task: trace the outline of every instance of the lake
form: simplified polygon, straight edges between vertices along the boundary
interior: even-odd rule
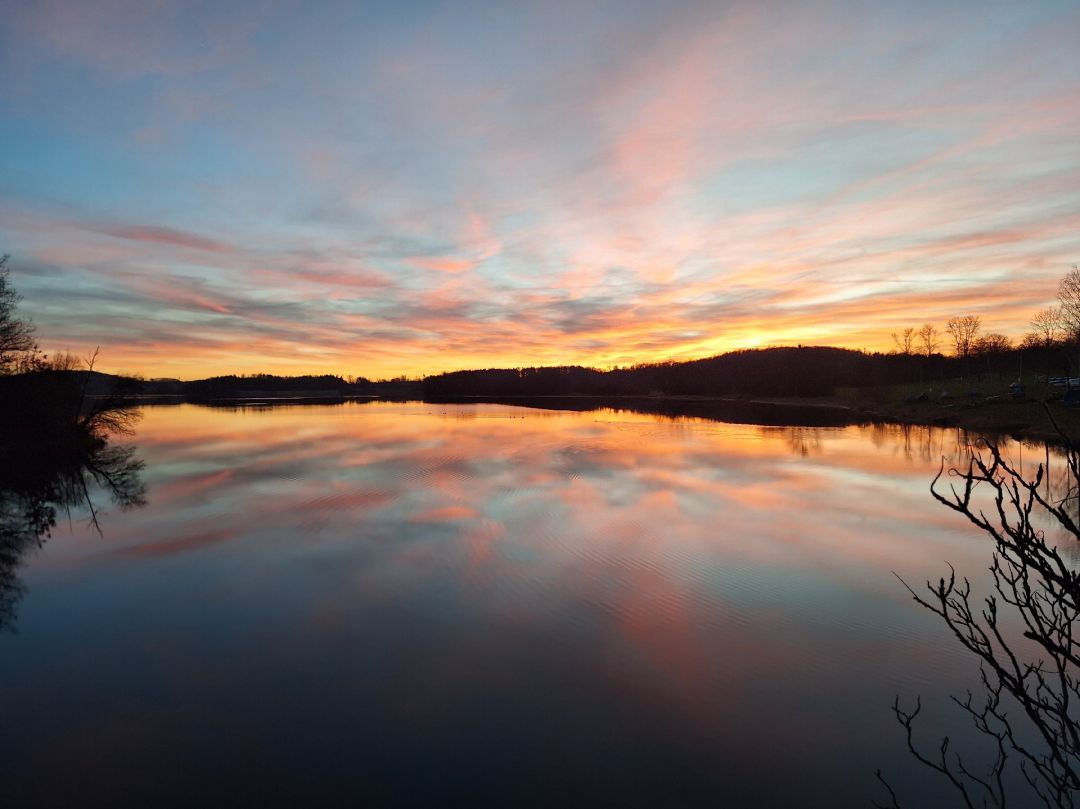
[[[984,536],[931,498],[928,487],[940,463],[962,460],[966,438],[955,430],[887,425],[834,427],[759,426],[604,409],[585,412],[493,404],[350,403],[332,406],[212,408],[191,405],[147,407],[131,441],[145,465],[146,505],[123,511],[96,492],[97,531],[84,505],[63,516],[49,539],[23,556],[14,632],[0,633],[0,759],[6,806],[392,805],[845,807],[885,799],[873,775],[881,767],[911,806],[932,805],[938,784],[911,760],[890,707],[895,695],[923,695],[926,736],[964,726],[946,696],[976,685],[978,670],[934,616],[914,604],[896,576],[917,584],[943,574],[946,560],[971,576],[986,571],[992,548]],[[1045,458],[1043,449],[1012,444],[1010,456],[1030,469]]]

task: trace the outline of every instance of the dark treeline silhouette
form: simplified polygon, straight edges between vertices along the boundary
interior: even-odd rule
[[[1024,373],[1068,377],[1080,376],[1080,268],[1074,267],[1060,282],[1058,294],[1060,305],[1037,312],[1031,322],[1032,330],[1015,348],[1009,338],[997,332],[982,333],[981,319],[973,314],[952,316],[941,330],[930,322],[892,334],[896,352],[874,353],[827,347],[783,347],[738,351],[700,360],[643,364],[606,371],[574,366],[461,371],[430,376],[422,384],[425,398],[464,396],[508,397],[549,395],[638,396],[708,396],[817,397],[833,395],[838,387],[861,388],[917,383],[940,389],[943,384],[990,377],[1005,382],[1018,381]]]
[[[409,380],[403,377],[390,380],[374,381],[361,377],[343,377],[335,375],[282,376],[267,374],[230,375],[183,382],[174,380],[143,382],[139,386],[143,393],[182,396],[185,400],[195,402],[208,402],[255,398],[276,399],[342,399],[350,397],[416,398],[421,392],[420,380]]]
[[[743,350],[698,360],[642,364],[607,371],[579,366],[501,368],[447,372],[420,379],[399,378],[378,381],[333,375],[280,376],[271,374],[229,375],[189,381],[171,380],[147,380],[74,370],[67,373],[90,380],[84,391],[91,397],[115,394],[168,397],[194,402],[257,398],[282,399],[373,397],[401,399],[469,397],[604,396],[711,396],[748,395],[768,397],[825,397],[842,387],[859,388],[914,383],[937,387],[943,382],[992,378],[1011,383],[1022,372],[1065,376],[1076,375],[1077,347],[1064,342],[962,356],[886,354],[827,347],[789,347]]]
[[[908,383],[937,384],[945,380],[980,378],[988,375],[1011,381],[1017,378],[1022,368],[1032,371],[1068,374],[1076,354],[1063,344],[973,354],[965,357],[866,352],[826,347],[787,347],[737,351],[700,360],[646,364],[603,371],[576,366],[460,371],[427,377],[422,383],[425,398],[441,398],[457,396],[622,395],[716,396],[735,395],[813,397],[830,396],[840,387],[866,387]]]
[[[936,396],[962,393],[955,383],[989,378],[1007,384],[1024,375],[1080,377],[1080,269],[1075,268],[1061,281],[1060,306],[1039,311],[1030,322],[1034,330],[1015,348],[1007,337],[996,333],[980,334],[981,322],[975,314],[952,317],[941,331],[931,322],[892,334],[897,351],[882,353],[818,346],[779,347],[741,350],[696,360],[647,363],[607,370],[576,366],[497,368],[440,373],[421,379],[398,378],[376,381],[360,376],[319,375],[285,376],[270,374],[228,375],[190,381],[117,377],[80,369],[64,355],[49,360],[37,351],[31,325],[13,314],[19,298],[7,284],[7,274],[0,259],[0,375],[25,377],[24,391],[44,383],[44,394],[31,399],[56,401],[47,373],[74,375],[80,401],[137,397],[214,404],[248,400],[285,401],[343,401],[349,398],[424,399],[443,400],[459,397],[501,398],[550,396],[639,397],[829,397],[840,388],[880,388],[901,384],[921,384]]]
[[[392,399],[448,399],[456,397],[621,396],[690,396],[827,397],[841,387],[860,388],[919,383],[938,389],[943,383],[991,378],[1006,383],[1016,380],[1022,372],[1066,376],[1075,375],[1078,353],[1073,343],[1057,341],[1015,348],[990,348],[959,356],[867,352],[828,347],[783,347],[741,350],[699,360],[653,363],[603,370],[579,366],[500,368],[446,372],[419,379],[397,378],[383,381],[333,375],[280,376],[268,374],[230,375],[190,381],[125,379],[95,374],[87,392],[93,395],[120,387],[130,395],[169,397],[186,401],[208,403],[248,399],[329,400],[356,397],[376,397]]]
[[[308,396],[339,397],[365,389],[370,383],[364,378],[351,383],[338,376],[332,375],[285,377],[266,374],[257,374],[248,376],[229,375],[181,383],[180,391],[191,401],[200,401],[231,398]]]

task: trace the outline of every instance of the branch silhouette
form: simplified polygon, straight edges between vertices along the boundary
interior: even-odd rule
[[[1070,445],[1066,452],[1066,490],[1058,497],[1052,496],[1044,464],[1029,479],[1003,457],[998,447],[984,442],[973,450],[965,470],[950,469],[946,486],[944,462],[930,488],[935,500],[961,515],[995,540],[990,571],[992,593],[980,599],[973,596],[971,582],[949,566],[949,574],[917,590],[900,579],[916,602],[939,617],[961,646],[980,661],[980,690],[952,699],[995,752],[993,761],[974,766],[952,747],[947,735],[933,749],[917,742],[915,728],[923,704],[917,697],[913,707],[904,707],[898,695],[891,709],[905,732],[908,749],[920,763],[944,777],[964,807],[1005,807],[1011,804],[1009,793],[1027,789],[1046,807],[1075,807],[1080,790],[1080,643],[1077,633],[1080,610],[1080,575],[1041,526],[1052,526],[1070,543],[1080,541],[1076,511],[1080,456]],[[890,803],[874,805],[900,809],[894,789],[879,771],[878,777],[888,790]],[[1014,761],[1023,780],[1008,777]]]

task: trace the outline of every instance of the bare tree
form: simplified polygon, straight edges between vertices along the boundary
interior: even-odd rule
[[[15,310],[22,297],[9,285],[9,272],[6,266],[9,257],[5,255],[0,258],[0,374],[8,373],[17,368],[21,359],[36,352],[37,346],[33,337],[33,328],[31,323],[18,317]]]
[[[904,708],[898,696],[892,708],[906,735],[909,750],[920,762],[943,777],[955,790],[961,805],[971,808],[1037,805],[1074,808],[1080,800],[1080,607],[1080,578],[1069,556],[1048,540],[1044,523],[1071,543],[1080,540],[1075,506],[1080,456],[1070,448],[1066,460],[1069,485],[1064,497],[1051,496],[1044,465],[1029,480],[1007,462],[994,445],[973,453],[965,471],[949,470],[960,482],[940,492],[941,470],[930,488],[935,499],[963,516],[993,539],[996,547],[989,570],[994,592],[978,604],[968,578],[958,579],[954,569],[919,593],[904,583],[916,602],[940,617],[962,647],[980,660],[981,692],[953,699],[994,751],[991,762],[982,768],[950,747],[948,736],[930,749],[915,740],[915,727],[922,703]],[[1017,790],[1016,767],[1030,791],[1016,805],[1010,798]],[[899,807],[896,794],[879,771],[878,777],[888,788],[891,808]]]
[[[1025,334],[1019,343],[1019,347],[1023,349],[1035,349],[1044,347],[1045,343],[1043,337],[1038,333],[1034,331],[1030,331]]]
[[[981,326],[981,319],[975,315],[964,315],[962,316],[955,316],[947,321],[946,330],[953,339],[956,356],[965,358],[971,354],[975,346],[975,339]]]
[[[1047,349],[1052,346],[1062,327],[1062,317],[1060,307],[1048,307],[1037,312],[1030,322],[1035,334]]]
[[[919,345],[922,350],[928,357],[933,355],[938,349],[940,345],[940,341],[937,328],[931,323],[924,323],[918,331]]]
[[[913,327],[909,327],[898,333],[892,333],[892,338],[899,352],[904,355],[913,355],[916,341],[916,331]]]
[[[1060,329],[1068,334],[1074,340],[1080,337],[1080,267],[1074,265],[1070,271],[1059,281],[1058,296],[1060,304],[1059,311],[1060,320],[1059,325]]]
[[[1013,347],[1011,341],[1006,335],[991,332],[974,340],[971,350],[972,353],[981,355],[1005,353]]]

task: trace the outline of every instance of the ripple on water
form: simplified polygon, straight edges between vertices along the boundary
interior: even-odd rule
[[[297,527],[305,531],[324,531],[329,525],[340,524],[347,520],[351,523],[362,518],[374,509],[389,504],[398,498],[394,492],[381,489],[360,488],[328,494],[306,500],[294,506],[292,511],[299,516],[296,522]]]

